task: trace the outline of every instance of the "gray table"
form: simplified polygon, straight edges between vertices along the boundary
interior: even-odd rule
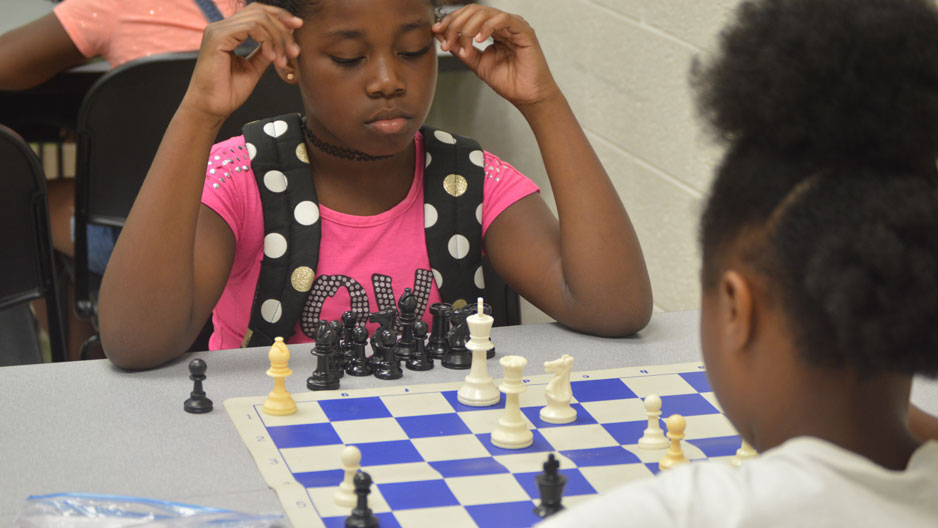
[[[107,360],[0,368],[0,385],[3,389],[0,452],[0,525],[9,525],[28,495],[61,492],[110,493],[179,501],[257,513],[281,512],[275,493],[267,487],[221,404],[229,397],[266,395],[272,383],[264,374],[269,365],[265,348],[200,353],[208,366],[205,388],[216,409],[207,415],[185,414],[181,406],[192,387],[187,368],[190,355],[157,370],[130,373],[114,368]],[[568,353],[576,357],[575,370],[698,361],[698,312],[657,313],[648,327],[633,338],[605,339],[573,333],[552,323],[492,329],[498,355],[519,354],[529,358],[528,372],[533,373],[543,361]],[[468,371],[452,371],[438,367],[422,374],[406,371],[404,379],[394,382],[346,376],[342,382],[343,389],[462,380]],[[286,380],[290,392],[306,391],[305,379],[315,366],[308,346],[291,346],[294,375]],[[938,414],[938,383],[916,383],[913,399],[925,409]]]

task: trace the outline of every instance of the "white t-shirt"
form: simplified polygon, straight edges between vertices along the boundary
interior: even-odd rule
[[[620,526],[717,527],[824,527],[899,526],[905,528],[938,526],[938,441],[930,441],[916,450],[904,471],[887,470],[863,457],[817,438],[799,437],[744,463],[739,469],[718,461],[686,464],[653,478],[632,482],[562,512],[538,525],[542,528],[576,528]]]

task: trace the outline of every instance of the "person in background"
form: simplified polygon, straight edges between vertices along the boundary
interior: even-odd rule
[[[65,0],[55,6],[52,12],[34,21],[0,35],[0,90],[25,90],[41,84],[60,72],[94,59],[105,60],[112,69],[134,59],[156,54],[199,49],[204,29],[209,22],[230,16],[239,8],[239,0],[167,0],[155,1],[133,0]],[[74,213],[75,193],[74,180],[58,178],[48,181],[48,195],[53,244],[56,251],[70,258],[74,256]],[[89,269],[102,276],[117,235],[116,230],[102,226],[89,226]],[[69,280],[67,287],[69,293],[67,327],[69,359],[77,359],[82,343],[96,332],[90,322],[79,320],[74,312],[72,298],[73,286]],[[62,133],[67,138],[72,132],[67,130]],[[36,310],[36,314],[44,314],[45,310]]]

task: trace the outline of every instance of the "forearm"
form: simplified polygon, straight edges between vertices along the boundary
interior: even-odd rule
[[[221,123],[182,105],[172,119],[110,259],[100,292],[99,303],[99,322],[104,349],[114,363],[131,369],[158,365],[183,352],[204,322],[195,316],[195,240],[206,159]]]
[[[57,73],[86,60],[65,31],[55,14],[51,13],[33,22],[0,35],[0,90],[22,90],[34,87],[49,79]]]
[[[557,318],[566,324],[595,333],[614,335],[635,332],[646,325],[652,310],[651,288],[640,245],[632,224],[616,190],[563,95],[558,90],[554,96],[534,106],[521,109],[536,137],[555,199],[559,221],[561,262],[553,264],[560,266],[566,293]]]

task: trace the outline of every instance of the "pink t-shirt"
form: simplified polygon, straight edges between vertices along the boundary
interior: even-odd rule
[[[367,312],[375,312],[399,298],[406,288],[412,288],[423,308],[441,300],[430,266],[425,239],[423,185],[424,163],[416,163],[413,183],[406,197],[389,210],[374,216],[356,216],[344,214],[320,205],[321,233],[320,255],[315,281],[301,318],[311,328],[309,321],[339,320],[354,302],[360,307],[367,302]],[[263,210],[254,174],[251,170],[243,135],[215,144],[211,153],[201,201],[222,217],[234,234],[237,244],[233,265],[225,288],[213,312],[214,332],[210,340],[211,350],[239,348],[247,327],[264,250]],[[485,177],[481,218],[483,236],[491,223],[500,213],[520,199],[539,190],[533,182],[511,166],[490,153],[484,152]],[[289,343],[311,342],[299,322]],[[423,136],[416,135],[416,159],[425,160]],[[423,310],[422,317],[429,323],[429,310]],[[373,332],[377,325],[369,324],[369,332]]]
[[[134,59],[160,53],[195,50],[199,49],[204,29],[209,22],[193,0],[163,0],[159,1],[125,0],[66,0],[54,7],[54,12],[78,50],[86,57],[102,57],[113,67]],[[238,8],[238,0],[216,0],[215,3],[224,17],[230,17]]]

